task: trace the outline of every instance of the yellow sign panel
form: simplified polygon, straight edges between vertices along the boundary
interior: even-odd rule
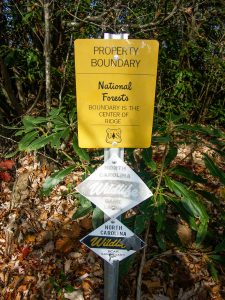
[[[158,42],[154,40],[119,40],[79,39],[75,41],[75,59],[76,81],[78,124],[78,136],[79,146],[83,148],[145,148],[150,147],[153,117],[158,55]]]

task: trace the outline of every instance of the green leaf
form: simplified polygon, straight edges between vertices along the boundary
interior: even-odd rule
[[[190,215],[184,207],[181,201],[180,200],[173,197],[168,198],[171,202],[173,206],[177,209],[178,212],[181,216],[189,225],[191,229],[196,231],[198,230],[198,226],[196,225],[194,217]]]
[[[49,114],[49,116],[53,118],[59,115],[59,114],[61,110],[61,108],[52,108]]]
[[[208,127],[197,124],[198,125],[193,125],[183,124],[185,125],[181,125],[177,126],[177,130],[186,130],[196,132],[202,133],[206,135],[218,137],[223,137],[224,135],[222,131],[218,129]]]
[[[88,206],[90,207],[79,207],[75,213],[73,214],[72,219],[75,220],[79,218],[83,217],[90,213],[93,209],[92,206]]]
[[[153,161],[152,156],[152,148],[146,148],[148,149],[144,149],[142,153],[142,157],[147,167],[151,168],[153,170],[151,171],[156,171],[157,167],[156,163]]]
[[[15,151],[8,154],[4,155],[4,159],[5,158],[8,159],[6,158],[11,158],[15,156],[19,151],[19,149],[15,150]]]
[[[53,135],[48,135],[50,136],[42,136],[36,139],[32,143],[31,142],[27,148],[28,151],[37,150],[43,147],[47,144],[53,139]]]
[[[71,285],[66,285],[64,288],[67,293],[72,293],[74,291],[74,287]]]
[[[73,148],[74,150],[82,161],[85,161],[90,162],[90,158],[88,152],[83,149],[81,149],[78,145],[78,140],[76,134],[74,134],[73,141]]]
[[[150,218],[150,217],[152,214],[154,210],[154,207],[152,201],[149,199],[148,199],[144,201],[139,205],[139,211],[143,214]]]
[[[211,255],[208,257],[220,264],[225,265],[225,257],[221,255]]]
[[[182,176],[183,177],[189,180],[194,181],[200,183],[207,183],[207,180],[202,177],[199,175],[195,175],[191,170],[186,168],[187,167],[181,166],[177,166],[171,170],[169,171],[172,173],[176,175]]]
[[[22,120],[22,122],[25,128],[25,131],[29,131],[37,127],[38,124],[47,123],[47,119],[44,117],[37,117],[25,116]]]
[[[60,148],[62,141],[61,143],[61,139],[66,140],[67,140],[68,136],[69,136],[70,130],[69,128],[65,128],[67,129],[54,133],[50,136],[52,136],[50,143],[51,141],[51,147],[58,149]]]
[[[171,191],[175,192],[177,196],[181,197],[181,200],[182,204],[187,211],[193,216],[197,218],[200,218],[201,222],[205,222],[204,223],[208,222],[209,217],[204,206],[201,202],[198,201],[197,196],[193,191],[188,190],[186,186],[177,181],[173,180],[167,176],[165,176],[165,182],[168,187],[169,187]]]
[[[177,155],[178,150],[176,146],[174,146],[170,148],[166,156],[164,163],[164,167],[170,166],[168,165],[174,160]]]
[[[204,154],[204,159],[205,165],[208,169],[211,174],[212,175],[219,178],[220,182],[225,185],[225,173],[220,170],[215,164],[211,158],[206,154]]]
[[[94,229],[102,225],[104,221],[104,214],[102,210],[101,210],[97,207],[95,207],[93,211],[92,220],[93,227]]]
[[[211,275],[214,280],[217,281],[218,279],[218,272],[214,264],[214,263],[209,261],[208,264],[208,268]]]
[[[166,244],[165,235],[161,232],[156,232],[156,236],[155,234],[157,242],[161,250],[165,251],[166,249]]]
[[[81,206],[86,208],[91,207],[92,209],[92,203],[85,197],[81,195],[78,195],[79,203]]]
[[[215,247],[214,252],[219,253],[217,252],[221,252],[225,250],[225,238],[224,238],[221,243],[220,243]]]
[[[164,230],[165,226],[166,217],[165,212],[165,200],[162,194],[159,194],[156,199],[156,204],[154,216],[154,221],[155,221],[157,225],[156,228],[157,232]]]
[[[52,176],[48,177],[47,178],[44,183],[42,188],[41,193],[44,195],[49,195],[53,188],[61,181],[70,173],[74,170],[75,166],[70,166],[65,169],[55,172]]]
[[[144,232],[146,225],[146,216],[144,215],[136,215],[135,220],[134,229],[134,233],[137,234],[142,234],[140,233]]]
[[[198,230],[197,229],[196,242],[197,246],[199,246],[204,240],[206,236],[208,227],[208,223],[207,221],[205,222],[200,223]]]
[[[18,142],[19,151],[23,151],[28,149],[28,147],[30,144],[30,143],[34,141],[38,135],[37,131],[33,131],[28,133],[19,141],[19,144]]]
[[[22,130],[18,130],[15,134],[15,136],[19,136],[25,133],[25,130],[23,128]]]
[[[167,143],[171,141],[171,137],[169,136],[153,136],[152,139],[152,143],[160,143],[162,144]]]

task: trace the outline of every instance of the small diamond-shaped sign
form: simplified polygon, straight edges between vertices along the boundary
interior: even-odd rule
[[[137,251],[145,246],[145,242],[143,241],[136,235],[119,221],[116,219],[111,219],[83,238],[81,241],[83,243],[94,252],[111,264],[115,261],[120,261],[131,255]]]
[[[103,211],[107,215],[112,218],[112,217],[116,217],[135,206],[141,202],[152,196],[152,193],[145,183],[141,180],[139,176],[116,155],[112,155],[108,160],[93,173],[84,181],[75,188],[81,194],[88,199]]]

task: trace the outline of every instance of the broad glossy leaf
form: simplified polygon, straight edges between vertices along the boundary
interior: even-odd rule
[[[156,228],[157,232],[158,232],[162,231],[165,227],[166,216],[165,211],[165,200],[163,196],[164,195],[159,194],[156,199],[155,211],[154,216],[154,221],[155,221],[157,225]]]
[[[54,148],[59,149],[61,145],[62,142],[61,139],[63,140],[67,140],[70,131],[69,128],[64,129],[66,130],[59,131],[55,133],[51,134],[52,138],[50,142],[51,142],[51,146]]]
[[[172,146],[172,148],[171,146],[166,156],[164,163],[164,167],[170,166],[168,165],[174,160],[177,155],[178,150],[176,146]]]
[[[48,176],[44,183],[42,188],[41,193],[45,195],[49,195],[53,188],[61,181],[70,173],[74,170],[75,166],[71,166],[56,172],[51,176],[49,178]]]
[[[221,263],[219,264],[225,265],[225,256],[219,255],[210,255],[209,258],[210,258],[216,262]]]
[[[85,161],[90,162],[90,158],[89,155],[86,150],[83,149],[78,146],[78,140],[76,134],[74,134],[73,141],[73,148],[74,150],[82,161]]]
[[[199,227],[197,231],[196,240],[196,244],[199,246],[204,240],[206,236],[208,227],[208,223],[207,221],[205,222],[200,223]]]
[[[220,182],[225,185],[225,173],[217,167],[211,158],[206,154],[204,154],[204,159],[205,165],[208,169],[211,174],[212,175],[219,178]]]
[[[153,136],[152,139],[152,143],[159,143],[163,144],[167,143],[171,141],[171,137],[169,136]]]
[[[37,127],[38,124],[47,123],[47,119],[44,117],[37,117],[25,116],[22,120],[22,122],[25,128],[25,131],[28,131]]]
[[[194,181],[200,183],[207,183],[207,180],[203,178],[203,177],[199,175],[195,175],[190,169],[186,168],[183,166],[177,166],[170,171],[170,172],[176,175],[178,175],[190,180],[190,181]]]
[[[88,208],[88,207],[92,207],[92,205],[91,201],[90,201],[85,197],[79,194],[78,197],[80,206]]]
[[[36,139],[32,143],[31,142],[27,148],[28,151],[37,150],[43,147],[48,144],[52,140],[53,136],[54,135],[50,135],[48,136],[42,136]]]
[[[88,206],[90,207],[79,207],[75,213],[73,214],[72,219],[75,220],[79,218],[83,217],[90,213],[93,209],[92,206]]]
[[[176,127],[178,131],[179,130],[186,130],[190,131],[197,132],[212,136],[219,137],[224,137],[224,133],[220,130],[216,128],[214,128],[203,126],[198,124],[194,125],[184,124],[185,125],[180,125]]]
[[[134,229],[134,233],[137,234],[142,234],[140,233],[144,232],[146,225],[146,216],[141,214],[142,215],[136,215],[135,220]]]
[[[166,249],[166,244],[165,235],[161,232],[156,232],[155,236],[158,244],[161,250],[165,251]]]
[[[184,207],[182,203],[179,199],[168,197],[168,198],[181,216],[189,225],[191,229],[196,231],[198,230],[198,226],[196,225],[195,218],[187,212],[187,211]]]
[[[93,227],[94,229],[102,225],[104,221],[104,213],[97,207],[95,207],[93,211],[92,220]]]
[[[147,167],[151,168],[153,170],[151,171],[156,171],[157,167],[156,163],[153,161],[152,156],[152,148],[146,148],[148,149],[144,149],[142,153],[142,157]]]
[[[221,243],[220,243],[215,247],[214,252],[219,253],[217,252],[221,252],[225,250],[225,238],[224,238]]]
[[[34,131],[27,133],[20,141],[18,144],[18,146],[20,151],[28,150],[28,145],[29,147],[30,143],[34,141],[38,135],[37,131]]]
[[[15,136],[20,136],[24,134],[25,132],[25,130],[23,129],[19,130],[15,133]]]
[[[198,201],[197,196],[193,191],[188,190],[188,188],[184,185],[183,184],[172,179],[167,176],[165,176],[165,180],[166,184],[170,189],[171,191],[175,192],[177,196],[181,197],[181,201],[185,209],[195,217],[200,218],[202,223],[203,222],[208,222],[208,215],[204,206],[201,202]]]
[[[53,118],[57,116],[57,114],[58,116],[61,110],[60,108],[52,108],[49,114],[49,116]]]
[[[18,149],[13,152],[9,153],[3,156],[7,159],[8,158],[11,158],[15,156],[19,151],[19,149]]]
[[[211,261],[209,261],[208,264],[208,268],[211,275],[214,280],[217,281],[218,279],[218,272],[213,262]]]

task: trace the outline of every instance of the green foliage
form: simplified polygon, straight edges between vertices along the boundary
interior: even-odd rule
[[[53,188],[60,182],[70,173],[74,170],[75,166],[71,166],[56,172],[52,175],[46,179],[44,183],[41,191],[43,195],[47,196],[48,195],[49,195]]]
[[[140,213],[135,217],[135,221],[130,223],[130,227],[140,233],[144,230],[147,222],[152,224],[155,239],[162,250],[166,250],[169,241],[173,243],[177,246],[181,246],[182,242],[176,232],[176,227],[181,221],[187,223],[192,232],[193,239],[192,243],[197,247],[204,247],[210,235],[211,228],[212,212],[209,208],[208,200],[214,205],[219,206],[221,200],[210,191],[206,190],[209,185],[213,185],[208,177],[209,172],[214,178],[219,180],[221,185],[224,185],[224,173],[221,166],[224,165],[224,156],[217,151],[221,146],[221,142],[224,137],[224,133],[218,128],[209,127],[197,125],[181,125],[173,123],[173,116],[168,122],[164,121],[160,126],[160,131],[158,131],[155,139],[153,136],[153,147],[143,150],[141,155],[145,168],[142,168],[142,175],[145,179],[150,175],[152,184],[151,189],[153,189],[154,195],[151,199],[144,202],[144,210],[140,207],[139,209]],[[217,160],[222,165],[218,167],[213,159],[207,154],[203,152],[202,161],[206,166],[201,168],[206,171],[196,174],[189,162],[192,156],[192,152],[199,147],[200,150],[203,145],[208,150],[212,149],[212,138],[213,142],[214,155],[217,155]],[[186,158],[180,158],[178,154],[178,148],[188,144],[192,145]],[[158,155],[156,150],[159,146],[160,142],[164,148],[164,152]],[[168,210],[176,216],[172,223],[169,215]],[[224,241],[217,245],[215,249],[222,249],[224,245]],[[218,244],[218,237],[214,236],[214,241],[209,243]],[[211,265],[211,271],[213,271],[213,266]]]

